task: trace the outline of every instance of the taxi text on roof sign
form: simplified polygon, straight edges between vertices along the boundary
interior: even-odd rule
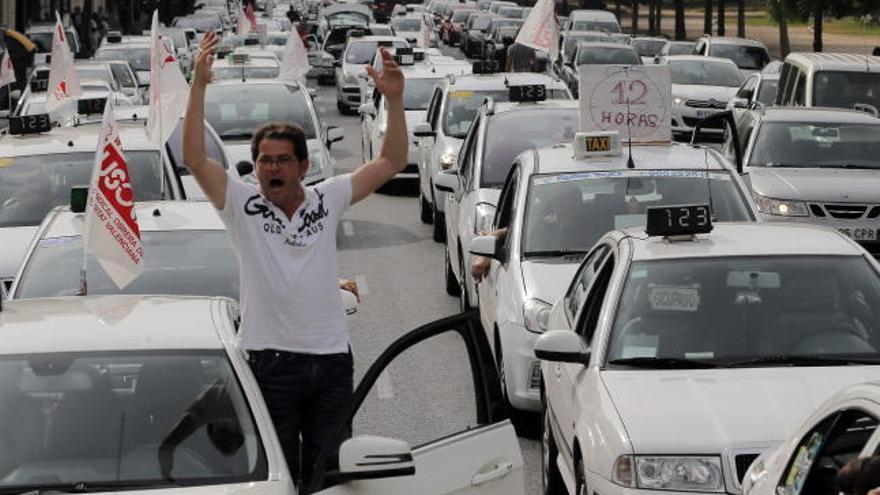
[[[619,132],[621,140],[636,143],[648,143],[669,142],[671,138],[671,81],[668,67],[655,65],[637,66],[609,65],[581,65],[579,69],[580,131],[590,132],[615,130]]]
[[[617,156],[621,154],[620,137],[618,131],[603,131],[599,132],[580,132],[576,133],[573,144],[573,150],[575,158],[584,158],[598,156]]]

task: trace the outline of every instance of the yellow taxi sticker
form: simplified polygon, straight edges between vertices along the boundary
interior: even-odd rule
[[[586,136],[585,140],[586,148],[586,152],[605,152],[611,150],[611,140],[610,136]]]
[[[466,90],[459,90],[450,93],[450,96],[454,98],[470,98],[476,95],[474,91]]]
[[[12,166],[15,162],[14,158],[0,158],[0,168],[4,168]]]

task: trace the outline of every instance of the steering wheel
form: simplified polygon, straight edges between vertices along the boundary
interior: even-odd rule
[[[120,464],[120,471],[125,478],[131,477],[139,479],[153,477],[161,471],[159,464],[159,451],[160,443],[152,442],[138,447],[123,455]],[[203,458],[198,452],[186,446],[180,445],[173,449],[173,464],[172,473],[186,473],[187,477],[200,478],[213,476],[215,472],[209,467],[210,463]]]
[[[837,323],[820,327],[800,339],[792,348],[792,354],[805,354],[810,355],[830,353],[835,354],[877,352],[874,347],[859,335],[859,331],[850,321],[842,321]]]

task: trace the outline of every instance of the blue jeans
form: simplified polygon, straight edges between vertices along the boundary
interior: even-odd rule
[[[339,424],[353,397],[353,360],[351,352],[325,355],[296,353],[274,350],[248,351],[249,363],[259,385],[273,422],[293,480],[299,486],[308,486],[315,462],[322,447],[330,441],[330,437]],[[331,453],[329,469],[335,469],[338,459],[338,449]],[[349,424],[347,437],[352,433]]]

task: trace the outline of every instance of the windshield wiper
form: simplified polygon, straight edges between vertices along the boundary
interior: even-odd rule
[[[166,480],[154,480],[152,481],[102,481],[44,484],[25,488],[21,486],[0,488],[0,494],[19,495],[46,495],[70,493],[89,493],[124,490],[142,488],[171,488],[181,486]]]
[[[835,168],[856,169],[877,170],[878,167],[866,165],[855,164],[847,163],[848,164],[833,165],[828,168]]]
[[[547,250],[531,251],[523,253],[523,257],[555,257],[579,255],[584,255],[589,251],[578,249],[557,249],[555,250]]]
[[[725,363],[724,366],[732,368],[770,365],[771,366],[834,366],[857,365],[879,365],[880,361],[874,359],[842,358],[818,356],[778,355],[771,355],[769,356],[762,356]]]
[[[718,368],[717,364],[709,362],[682,358],[658,357],[635,357],[631,358],[621,358],[608,361],[607,364],[640,368],[653,369],[705,369]]]

